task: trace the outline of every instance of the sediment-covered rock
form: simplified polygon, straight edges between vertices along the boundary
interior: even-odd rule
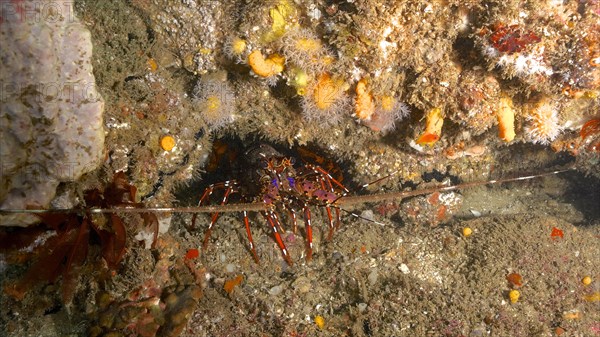
[[[76,180],[83,174],[92,170],[102,161],[104,142],[103,117],[104,101],[96,89],[91,63],[92,47],[90,32],[75,17],[72,2],[51,3],[15,2],[4,3],[0,27],[1,61],[0,82],[2,86],[2,96],[0,100],[0,208],[5,209],[21,209],[29,207],[48,207],[54,196],[59,183]],[[23,214],[0,217],[0,225],[6,226],[15,225],[24,226],[37,221],[35,216]]]

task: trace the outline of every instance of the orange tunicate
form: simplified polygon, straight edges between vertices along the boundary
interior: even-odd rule
[[[430,133],[425,133],[418,138],[416,142],[417,144],[421,144],[432,145],[440,138],[439,135],[434,134]]]
[[[426,128],[423,134],[417,139],[416,143],[420,145],[424,144],[432,146],[436,142],[441,138],[441,132],[444,121],[441,108],[434,108],[427,112],[426,119]]]
[[[515,113],[513,107],[513,100],[509,97],[502,97],[500,100],[500,105],[496,112],[497,117],[499,126],[499,136],[503,141],[508,142],[512,141],[516,137],[515,130],[514,121]]]
[[[240,284],[243,280],[243,276],[242,275],[238,275],[234,278],[226,281],[224,285],[224,290],[229,294],[231,294],[232,293],[234,288]]]
[[[506,278],[508,282],[512,285],[516,287],[518,287],[522,286],[522,276],[519,274],[515,272],[508,274]]]
[[[437,210],[435,220],[437,221],[441,221],[445,219],[446,217],[447,212],[448,208],[446,205],[440,205]]]
[[[439,203],[440,199],[440,193],[438,192],[433,192],[428,199],[429,204],[433,205],[437,205]]]
[[[367,80],[363,78],[358,82],[355,90],[356,94],[355,113],[356,117],[362,120],[370,120],[371,116],[375,113],[375,105],[373,97],[370,91],[368,91],[367,84]]]
[[[253,72],[259,76],[264,77],[269,77],[277,75],[281,73],[284,69],[285,58],[278,54],[274,54],[270,55],[265,59],[262,54],[260,50],[254,50],[248,57],[248,63],[252,69]]]

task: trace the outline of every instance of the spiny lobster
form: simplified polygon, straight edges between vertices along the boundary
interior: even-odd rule
[[[297,233],[297,213],[303,214],[306,245],[306,260],[311,261],[313,250],[313,231],[311,215],[311,207],[320,207],[326,209],[328,230],[327,241],[331,239],[335,230],[340,227],[340,210],[361,219],[361,216],[341,208],[346,205],[395,199],[400,199],[411,196],[447,191],[475,186],[530,179],[564,172],[568,169],[527,176],[482,182],[476,182],[404,192],[396,192],[356,196],[347,196],[350,192],[344,185],[320,166],[311,164],[295,165],[295,159],[281,154],[269,145],[262,144],[245,152],[244,157],[247,162],[245,177],[240,180],[230,180],[208,186],[201,197],[197,209],[205,208],[216,190],[223,190],[220,206],[214,206],[210,221],[203,240],[203,249],[206,249],[213,228],[222,212],[229,211],[241,211],[249,243],[249,249],[255,261],[259,262],[252,236],[248,211],[258,211],[264,217],[285,260],[290,265],[294,264],[280,234],[285,233],[281,213],[287,213],[292,223],[294,233]],[[233,195],[239,196],[241,204],[229,204]],[[372,182],[361,186],[362,189],[389,177],[387,176]],[[197,212],[192,217],[192,227],[195,227]]]
[[[335,229],[339,228],[340,222],[340,208],[334,205],[335,201],[349,193],[348,189],[321,167],[316,165],[307,164],[294,168],[295,158],[284,156],[267,144],[262,144],[245,152],[245,158],[248,164],[246,174],[246,182],[259,182],[251,186],[243,185],[237,180],[230,180],[220,183],[210,185],[205,191],[199,201],[199,206],[206,205],[215,190],[220,189],[224,190],[221,206],[227,204],[233,194],[239,194],[243,201],[256,201],[264,203],[264,209],[260,212],[271,228],[275,239],[287,263],[292,265],[292,261],[280,234],[285,231],[282,224],[280,212],[287,212],[293,224],[293,231],[297,233],[297,213],[301,212],[303,216],[306,236],[306,259],[310,261],[312,257],[313,241],[311,211],[310,206],[316,206],[323,207],[327,214],[329,233],[326,239],[330,240]],[[243,210],[243,218],[249,242],[249,248],[256,262],[259,261],[252,237],[247,210]],[[220,212],[214,212],[204,238],[203,247],[206,248],[213,227],[218,219]],[[247,195],[257,195],[253,200],[249,200]],[[196,213],[192,220],[192,227],[195,227]]]

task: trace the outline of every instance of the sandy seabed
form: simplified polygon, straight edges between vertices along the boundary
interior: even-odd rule
[[[238,217],[227,215],[219,220],[207,250],[197,258],[180,263],[187,249],[201,245],[206,218],[200,217],[200,230],[188,231],[190,215],[175,217],[168,233],[161,235],[157,251],[134,247],[126,255],[123,268],[110,282],[113,304],[100,310],[97,281],[89,276],[82,277],[78,295],[69,309],[61,305],[54,284],[35,288],[20,303],[2,294],[1,325],[7,336],[87,336],[94,326],[106,326],[106,315],[111,312],[113,322],[125,314],[115,308],[114,303],[130,303],[132,284],[164,284],[160,297],[164,303],[176,302],[180,312],[191,318],[178,332],[182,336],[591,336],[599,334],[600,313],[598,306],[600,260],[598,182],[574,172],[535,181],[469,189],[460,192],[464,199],[460,211],[447,223],[433,228],[402,223],[398,216],[379,217],[376,205],[363,205],[354,212],[376,211],[374,217],[384,225],[344,216],[342,226],[331,242],[324,242],[324,217],[315,211],[315,253],[310,264],[304,260],[303,231],[283,235],[294,261],[293,267],[286,265],[264,222],[252,217],[254,239],[262,262],[256,265],[247,249],[244,226]],[[143,334],[133,326],[120,332],[103,327],[104,336]],[[164,326],[175,325],[177,316],[166,314],[159,335],[174,335]],[[10,279],[23,272],[23,268],[11,266],[5,273]],[[518,301],[512,304],[507,293],[515,288],[520,294]],[[521,275],[520,286],[506,279],[511,272]],[[190,265],[197,274],[195,279],[182,264]],[[464,227],[472,228],[471,236],[463,236]],[[581,281],[587,275],[593,282],[586,286]],[[562,231],[563,237],[552,235],[554,229]]]

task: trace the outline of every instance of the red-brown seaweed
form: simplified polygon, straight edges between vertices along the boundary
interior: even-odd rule
[[[130,207],[141,208],[143,204],[135,202],[136,187],[128,183],[125,173],[116,173],[112,183],[102,192],[97,189],[87,190],[84,197],[86,209],[82,208],[80,212],[58,213],[45,213],[39,214],[41,225],[33,228],[13,229],[4,230],[0,235],[0,251],[5,251],[17,256],[23,255],[23,251],[17,251],[28,246],[50,230],[56,234],[47,237],[43,244],[35,248],[33,255],[37,255],[37,259],[20,280],[5,287],[4,291],[17,299],[22,299],[29,290],[38,283],[53,283],[62,275],[61,292],[63,302],[68,304],[72,301],[80,271],[87,258],[90,245],[99,240],[101,247],[101,254],[109,270],[117,270],[126,250],[127,231],[123,220],[116,212],[106,215],[92,216],[89,210],[95,208]],[[141,213],[144,224],[153,228],[155,241],[158,233],[158,220],[155,214],[149,213]],[[12,261],[21,261],[20,257]]]

